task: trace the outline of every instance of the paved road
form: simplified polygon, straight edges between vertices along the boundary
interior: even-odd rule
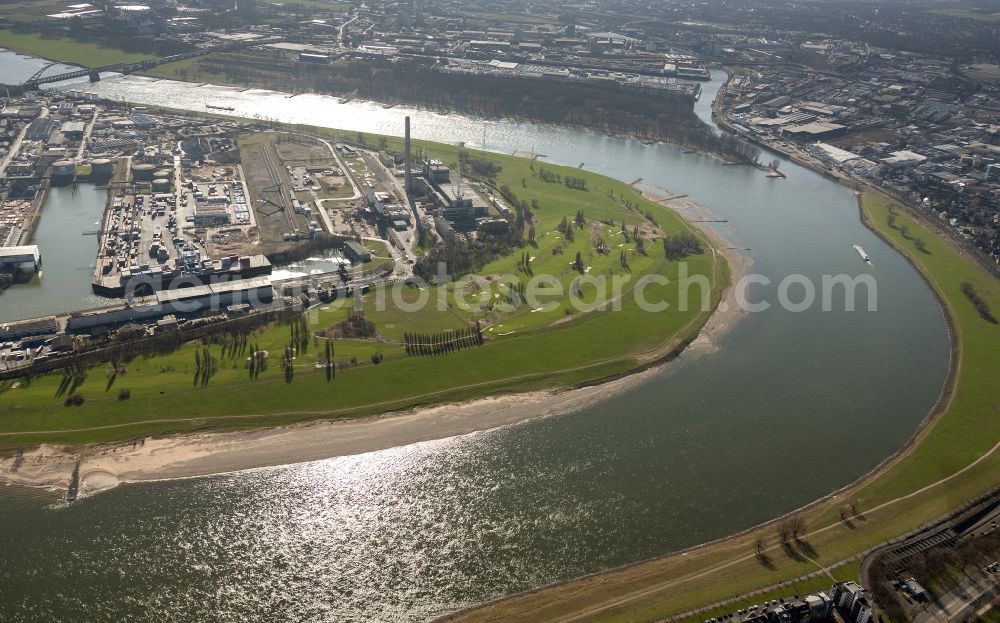
[[[78,162],[83,159],[83,155],[97,119],[100,113],[100,109],[96,107],[91,118],[87,123],[85,130],[80,142],[75,159]]]
[[[19,154],[23,140],[30,124],[30,122],[24,126],[12,145],[8,153],[0,164],[0,178],[2,178],[7,168],[16,155]],[[48,109],[44,106],[42,106],[39,118],[43,118],[48,117],[49,113]]]
[[[349,197],[320,200],[314,187],[309,189],[321,218],[328,232],[332,234],[335,233],[334,225],[323,203],[327,201],[342,202],[348,202],[356,200],[362,196],[361,188],[353,174],[353,171],[348,167],[335,147],[331,142],[312,135],[295,133],[285,133],[288,134],[296,134],[320,141],[327,147],[337,164],[341,169],[351,184],[353,189],[353,194]]]
[[[1000,575],[987,573],[980,571],[961,582],[952,590],[935,600],[923,605],[923,611],[914,618],[914,623],[929,623],[961,620],[972,611],[982,605],[982,600],[988,600],[1000,593]]]
[[[4,176],[6,170],[15,155],[19,153],[20,147],[27,130],[28,125],[25,125],[11,146],[8,153],[0,163],[0,179]]]

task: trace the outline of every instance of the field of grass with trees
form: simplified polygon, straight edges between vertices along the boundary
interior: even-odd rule
[[[881,194],[865,193],[861,210],[866,223],[902,252],[923,275],[944,304],[950,318],[956,354],[953,385],[935,418],[919,432],[912,445],[895,457],[878,473],[793,515],[718,542],[510,598],[457,616],[453,621],[554,621],[565,620],[621,622],[654,620],[683,613],[726,599],[737,605],[749,601],[738,596],[788,581],[798,586],[802,578],[821,570],[844,569],[862,553],[944,514],[995,486],[1000,468],[1000,399],[996,386],[1000,363],[1000,326],[984,315],[1000,308],[1000,281],[944,239],[928,224]],[[787,595],[787,587],[768,592],[776,596]],[[703,613],[690,620],[709,618]],[[714,611],[733,611],[728,606]]]
[[[58,61],[88,67],[97,67],[119,63],[129,63],[155,58],[152,54],[126,51],[116,47],[110,47],[100,42],[89,42],[79,41],[66,37],[55,37],[36,33],[18,32],[7,29],[0,29],[0,48],[4,48],[54,61]]]
[[[255,330],[237,329],[177,345],[155,353],[137,354],[92,366],[68,365],[61,371],[0,383],[0,450],[48,442],[81,443],[123,441],[152,434],[274,426],[310,419],[352,417],[497,393],[567,386],[618,375],[669,355],[693,337],[710,314],[729,278],[727,263],[696,230],[666,208],[648,200],[626,184],[593,173],[545,164],[546,172],[576,180],[577,188],[541,179],[541,164],[509,156],[465,152],[467,156],[490,165],[492,184],[509,189],[533,215],[521,239],[467,246],[472,260],[461,273],[481,274],[482,282],[439,286],[402,286],[394,302],[390,293],[381,306],[376,293],[324,305],[300,317]],[[664,313],[643,312],[629,293],[642,275],[678,276],[679,257],[668,257],[664,238],[682,235],[695,241],[684,260],[691,275],[704,275],[710,284],[709,307],[678,311],[678,289],[654,284],[646,290],[647,300],[672,304]],[[583,277],[629,277],[619,311],[579,310],[568,304],[570,292],[589,302],[595,290]],[[566,292],[543,309],[530,308],[516,296],[533,275],[552,274]],[[459,147],[418,142],[419,148],[457,168],[462,155]],[[461,304],[462,300],[476,300],[487,286],[493,294],[481,308]],[[415,312],[403,308],[424,295],[431,302]],[[369,144],[379,138],[353,135]],[[694,287],[690,296],[697,301],[700,288]],[[345,136],[328,130],[331,139]]]

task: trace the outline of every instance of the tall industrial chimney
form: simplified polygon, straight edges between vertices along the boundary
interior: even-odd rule
[[[406,115],[405,120],[404,158],[405,188],[407,193],[412,192],[411,179],[411,152],[410,129],[410,117]]]

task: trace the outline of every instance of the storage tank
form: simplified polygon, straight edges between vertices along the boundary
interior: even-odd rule
[[[170,179],[162,177],[157,177],[152,180],[152,188],[154,192],[169,192],[171,185]]]
[[[173,170],[165,168],[163,169],[156,170],[154,174],[154,178],[165,178],[169,179],[173,177]]]
[[[141,181],[151,181],[155,176],[155,172],[158,167],[154,164],[150,164],[143,163],[139,164],[132,165],[132,173],[134,180]]]
[[[58,160],[52,164],[53,177],[64,178],[75,176],[76,170],[76,166],[74,162],[70,160]]]
[[[101,178],[111,177],[113,174],[115,161],[111,159],[103,158],[94,159],[91,164],[91,173],[92,177]]]

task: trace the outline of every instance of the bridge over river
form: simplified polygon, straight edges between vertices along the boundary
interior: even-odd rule
[[[43,67],[21,85],[27,90],[37,89],[41,84],[54,83],[89,76],[91,82],[99,82],[103,73],[110,72],[122,74],[129,74],[139,70],[149,69],[160,65],[184,60],[213,53],[231,51],[247,47],[272,43],[281,42],[281,38],[269,38],[261,40],[232,42],[224,45],[177,54],[155,59],[150,59],[129,63],[119,63],[90,68],[83,68],[51,75],[44,75],[45,71],[55,63],[48,64]]]

